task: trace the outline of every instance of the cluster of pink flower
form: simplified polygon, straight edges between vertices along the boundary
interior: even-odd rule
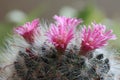
[[[78,25],[82,22],[82,20],[74,18],[68,18],[63,16],[59,16],[55,15],[54,17],[55,21],[55,23],[51,23],[50,27],[49,25],[49,30],[47,31],[45,35],[47,36],[49,42],[50,42],[55,46],[58,51],[65,51],[65,50],[67,46],[75,36],[74,33],[75,35],[75,30]],[[81,45],[81,46],[80,50],[84,52],[86,52],[94,50],[103,46],[107,44],[107,41],[111,39],[115,39],[116,37],[113,33],[112,35],[112,30],[110,30],[106,31],[106,26],[101,24],[92,23],[92,25],[87,26],[89,27],[84,26],[80,32],[80,37],[82,41],[80,45]],[[29,43],[34,43],[34,39],[36,31],[40,24],[39,19],[37,19],[33,20],[30,24],[30,22],[28,22],[22,26],[19,26],[19,27],[15,29],[15,33],[16,32],[20,35]]]

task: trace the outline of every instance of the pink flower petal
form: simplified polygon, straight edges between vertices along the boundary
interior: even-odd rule
[[[53,45],[54,43],[54,45],[58,51],[62,51],[63,52],[66,48],[68,44],[69,42],[70,44],[70,42],[74,37],[74,32],[76,28],[76,26],[80,23],[82,22],[78,19],[74,18],[68,18],[63,16],[59,16],[55,15],[54,18],[56,20],[55,24],[51,24],[50,27],[49,31],[46,33],[47,38],[48,36],[48,41],[52,43]]]
[[[37,28],[39,25],[40,24],[39,19],[37,19],[33,20],[30,24],[30,22],[26,22],[23,26],[20,26],[16,28],[15,29],[14,31],[20,35],[29,43],[35,42],[34,41],[34,34],[36,33],[37,29]]]
[[[113,33],[112,35],[112,30],[106,31],[106,26],[101,24],[92,23],[92,29],[91,26],[88,26],[88,30],[85,25],[84,28],[83,26],[81,33],[82,42],[81,45],[81,50],[89,52],[87,51],[91,51],[101,47],[107,44],[107,41],[110,40],[117,38],[116,37]]]

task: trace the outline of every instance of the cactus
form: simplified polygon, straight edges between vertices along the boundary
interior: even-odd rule
[[[82,27],[82,30],[76,30],[76,27],[83,21],[80,19],[73,18],[69,18],[62,16],[60,16],[54,15],[55,23],[51,23],[49,27],[46,27],[46,25],[42,25],[39,21],[39,19],[36,19],[31,22],[32,23],[28,22],[22,26],[20,26],[14,29],[15,33],[16,33],[11,40],[8,40],[7,49],[8,50],[5,49],[4,53],[1,57],[5,56],[4,57],[4,62],[2,62],[0,72],[1,70],[0,76],[1,80],[116,80],[115,75],[111,69],[112,69],[111,61],[110,58],[105,56],[106,53],[97,51],[97,49],[99,49],[107,44],[107,41],[111,39],[115,39],[116,36],[114,34],[113,35],[111,30],[107,31],[105,25],[93,23],[87,28],[86,26]]]

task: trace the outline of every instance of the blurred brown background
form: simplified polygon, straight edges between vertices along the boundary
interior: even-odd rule
[[[29,14],[33,9],[34,11],[34,9],[39,7],[41,11],[44,11],[42,12],[41,13],[41,17],[43,18],[47,18],[48,20],[48,18],[53,16],[54,14],[58,13],[60,9],[64,6],[69,6],[74,8],[78,10],[80,10],[86,6],[87,4],[92,3],[98,7],[105,13],[107,17],[112,18],[119,18],[120,16],[119,17],[120,11],[120,0],[0,0],[0,21],[5,21],[5,17],[9,11],[10,12],[11,10],[15,10],[17,9],[22,11],[26,13],[27,14]]]

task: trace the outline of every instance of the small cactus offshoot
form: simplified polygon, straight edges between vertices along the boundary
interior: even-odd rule
[[[28,22],[22,26],[20,26],[14,29],[15,33],[18,33],[14,35],[12,40],[8,40],[7,48],[2,55],[3,57],[4,55],[3,63],[1,63],[0,74],[0,80],[118,80],[120,79],[116,77],[112,69],[111,60],[109,57],[105,56],[106,53],[97,51],[95,50],[99,49],[107,44],[107,41],[111,39],[115,39],[116,37],[112,32],[111,30],[106,31],[106,27],[105,25],[93,23],[92,26],[84,27],[80,30],[76,30],[78,25],[83,21],[80,19],[73,18],[69,18],[62,16],[60,16],[54,15],[55,23],[51,23],[49,27],[46,27],[46,25],[42,25],[39,21],[39,19],[36,19],[31,22],[32,23]]]

